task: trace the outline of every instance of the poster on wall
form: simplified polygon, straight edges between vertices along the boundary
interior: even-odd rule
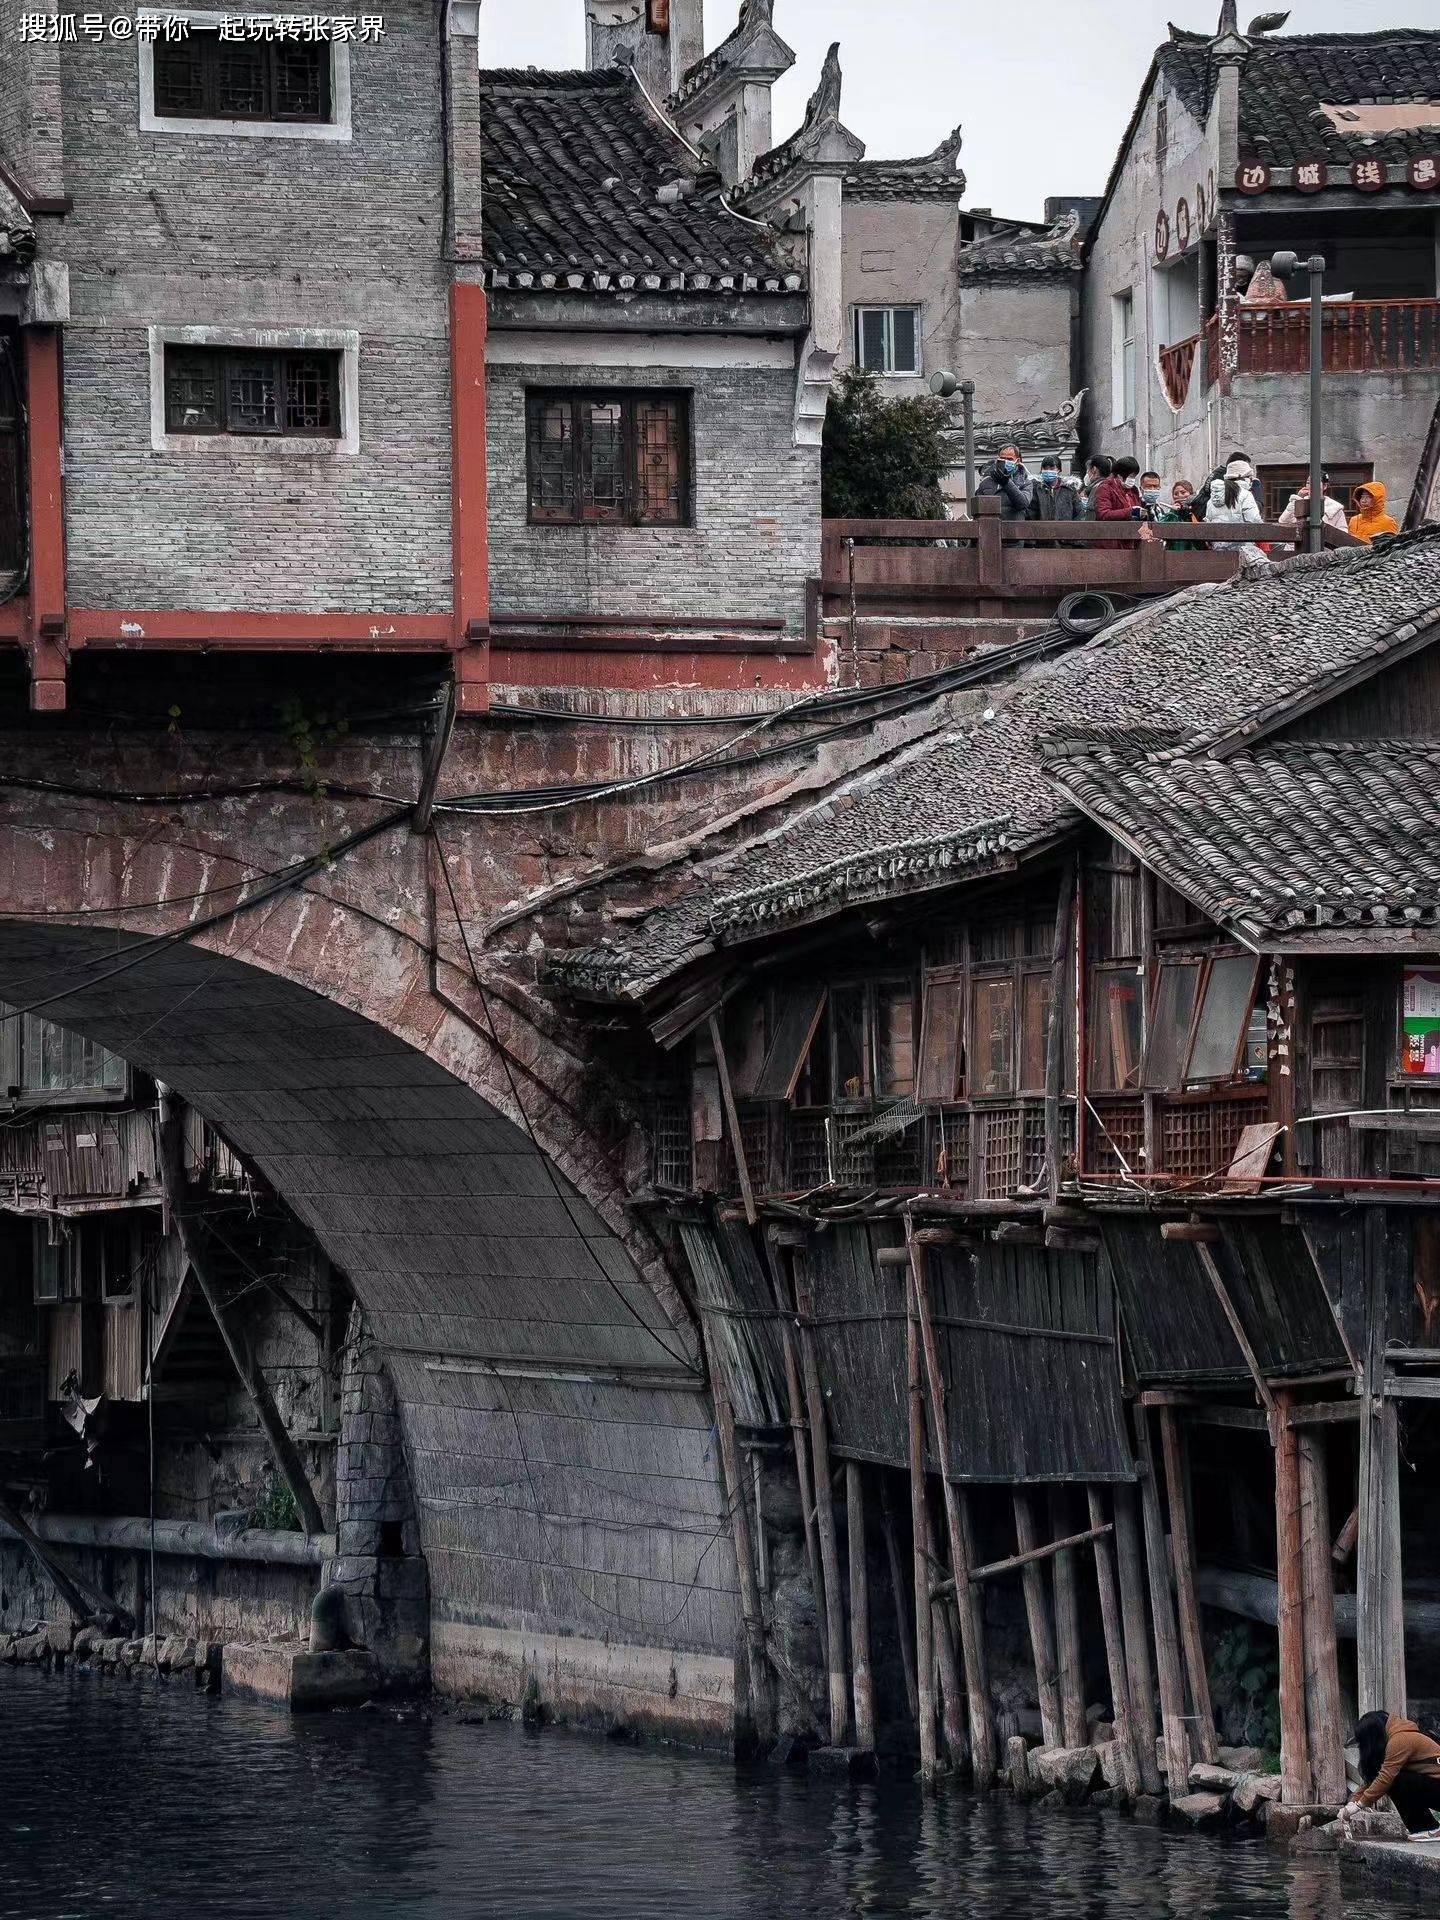
[[[1402,1066],[1407,1073],[1440,1075],[1440,968],[1405,968],[1403,987],[1403,1041]]]

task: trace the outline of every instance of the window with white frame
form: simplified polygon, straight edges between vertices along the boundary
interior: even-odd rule
[[[351,138],[350,45],[328,31],[322,16],[313,16],[313,30],[300,18],[294,32],[253,38],[235,31],[233,16],[216,11],[187,8],[141,8],[143,22],[159,30],[137,35],[141,133],[202,133],[345,142]]]
[[[155,452],[253,457],[258,447],[288,458],[317,459],[352,457],[359,451],[359,333],[344,329],[233,328],[165,325],[148,328],[151,375],[151,444]]]
[[[1136,363],[1135,308],[1133,289],[1112,295],[1112,424],[1119,426],[1134,420],[1136,412]]]
[[[884,375],[918,375],[920,371],[920,308],[912,306],[865,306],[854,309],[855,338],[854,351],[856,364],[867,371]]]

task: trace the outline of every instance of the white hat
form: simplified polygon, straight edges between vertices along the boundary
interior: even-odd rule
[[[1247,460],[1233,460],[1226,466],[1224,479],[1247,480],[1253,478],[1254,470]]]

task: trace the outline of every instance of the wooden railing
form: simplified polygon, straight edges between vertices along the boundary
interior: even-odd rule
[[[1440,299],[1325,302],[1322,323],[1323,366],[1326,371],[1348,373],[1433,371],[1440,368]],[[1308,301],[1249,306],[1241,302],[1235,307],[1236,373],[1307,373],[1310,361],[1310,310]],[[1213,315],[1204,326],[1206,383],[1213,383],[1219,374],[1219,317]]]
[[[1158,361],[1160,379],[1170,403],[1177,411],[1182,408],[1188,395],[1201,336],[1197,333],[1171,346],[1163,347],[1159,350]]]

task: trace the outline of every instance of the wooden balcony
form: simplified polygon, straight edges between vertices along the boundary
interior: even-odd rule
[[[1323,310],[1322,337],[1324,371],[1339,373],[1426,373],[1440,370],[1440,299],[1325,302]],[[1306,374],[1310,363],[1310,303],[1288,302],[1270,305],[1237,305],[1236,374]],[[1209,385],[1218,377],[1220,362],[1219,317],[1213,315],[1205,326],[1205,378]]]

